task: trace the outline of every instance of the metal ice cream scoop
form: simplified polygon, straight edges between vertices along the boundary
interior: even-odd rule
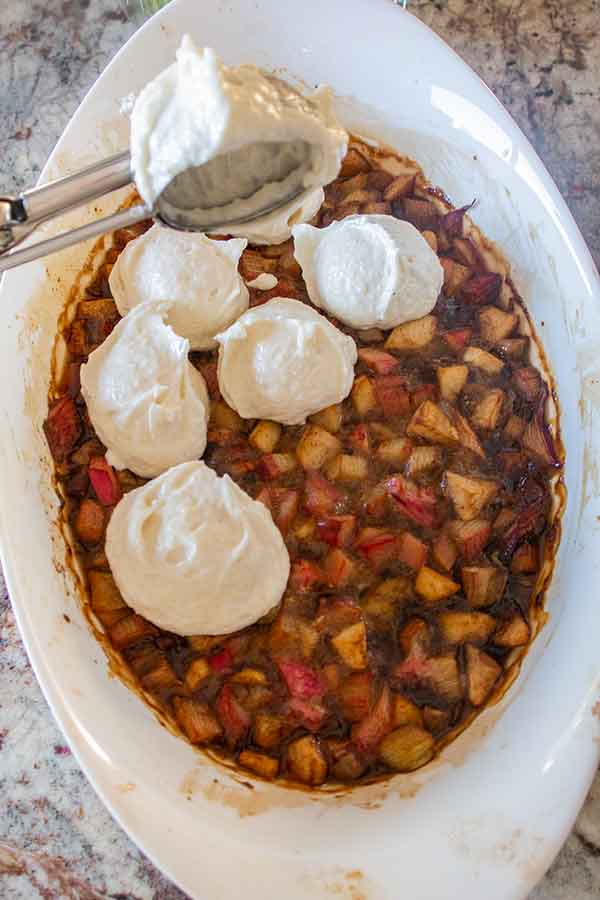
[[[126,151],[95,164],[75,174],[64,177],[14,197],[0,197],[0,273],[4,271],[94,237],[152,218],[178,230],[201,231],[227,231],[227,227],[252,221],[286,205],[304,191],[301,180],[293,183],[290,193],[240,219],[223,219],[228,199],[222,204],[223,212],[219,213],[219,204],[211,202],[210,212],[214,211],[214,219],[203,216],[200,225],[197,214],[198,207],[202,207],[202,197],[197,204],[190,204],[190,183],[198,183],[198,191],[202,188],[202,179],[197,177],[190,182],[186,172],[178,175],[161,194],[153,208],[141,203],[72,230],[24,248],[14,249],[41,224],[133,182],[130,154]]]

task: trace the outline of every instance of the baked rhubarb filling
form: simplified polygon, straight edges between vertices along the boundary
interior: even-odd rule
[[[533,361],[534,338],[524,309],[500,256],[472,224],[465,209],[453,209],[440,190],[430,186],[416,163],[353,139],[338,178],[325,189],[325,202],[311,224],[321,228],[353,214],[390,215],[416,225],[439,258],[445,274],[442,291],[431,313],[388,330],[352,330],[330,315],[330,321],[355,340],[359,354],[349,398],[312,415],[305,425],[283,426],[271,421],[242,419],[219,395],[215,349],[190,353],[190,360],[205,378],[211,398],[205,463],[268,507],[289,551],[291,572],[282,603],[255,624],[231,635],[182,637],[159,629],[126,606],[112,577],[104,549],[106,525],[121,495],[146,482],[126,469],[116,472],[91,424],[79,385],[79,369],[120,319],[107,279],[123,248],[151,224],[119,231],[88,286],[81,289],[61,327],[69,362],[52,392],[45,428],[74,548],[87,585],[86,607],[111,656],[169,724],[190,741],[262,777],[315,786],[330,782],[356,783],[422,767],[508,685],[542,618],[543,595],[559,536],[556,494],[563,454],[554,423],[549,422],[549,386]],[[278,296],[311,303],[290,242],[244,249],[239,268],[254,307]],[[266,272],[278,281],[266,292],[251,283]]]

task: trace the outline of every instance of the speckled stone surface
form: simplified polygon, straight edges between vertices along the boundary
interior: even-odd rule
[[[21,900],[40,897],[48,900],[108,898],[123,900],[173,900],[184,897],[138,851],[109,816],[77,766],[51,716],[27,660],[0,575],[0,897]],[[434,29],[467,60],[505,104],[536,147],[567,200],[596,259],[600,263],[600,32],[600,1],[591,0],[410,0],[408,7]],[[32,184],[72,112],[112,55],[136,27],[123,0],[0,0],[0,120],[2,127],[0,186],[9,192]],[[543,882],[533,892],[529,900],[592,900],[600,897],[600,782],[598,778],[572,834]]]

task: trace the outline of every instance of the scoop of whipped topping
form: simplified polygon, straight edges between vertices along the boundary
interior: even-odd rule
[[[226,228],[229,234],[241,234],[256,243],[282,242],[289,237],[292,223],[311,219],[323,200],[322,186],[336,177],[347,146],[347,135],[332,113],[330,91],[321,87],[307,98],[279,79],[249,65],[230,67],[223,64],[211,48],[199,49],[186,34],[177,53],[177,60],[144,88],[134,104],[131,121],[131,158],[136,185],[143,199],[152,207],[159,196],[170,221],[178,221],[177,208],[184,206],[187,221],[193,213],[194,224],[201,229],[217,221],[243,221],[297,191],[299,195],[291,203],[244,226]]]
[[[216,346],[214,335],[227,327],[249,307],[249,293],[236,267],[248,241],[242,239],[214,241],[198,233],[178,231],[155,224],[149,231],[128,243],[117,259],[109,278],[110,287],[120,313],[124,315],[144,301],[167,301],[171,304],[166,321],[177,334],[188,339],[192,350],[206,350]]]
[[[265,506],[248,495],[227,476],[220,477],[202,462],[194,461],[175,466],[153,480],[125,495],[114,510],[107,529],[105,549],[113,575],[126,603],[137,612],[161,628],[183,636],[228,634],[252,624],[278,604],[285,589],[290,569],[289,556],[279,531]]]
[[[437,256],[417,229],[412,225],[388,215],[354,215],[332,223],[321,230],[302,223],[293,228],[294,254],[301,267],[311,301],[347,324],[358,329],[377,327],[387,329],[428,314],[436,304],[443,282],[443,270]]]
[[[344,399],[352,388],[357,351],[353,339],[345,335],[315,310],[299,301],[286,298],[276,298],[247,311],[225,332],[216,336],[219,343],[218,376],[220,390],[228,404],[244,418],[265,418],[289,425],[303,423],[309,415]]]
[[[81,367],[81,387],[91,421],[99,438],[108,449],[107,460],[118,469],[128,468],[142,477],[152,477],[181,462],[199,458],[206,448],[209,401],[204,379],[188,360],[189,342],[176,334],[164,321],[169,308],[167,303],[146,303],[135,308],[115,326],[112,332]]]

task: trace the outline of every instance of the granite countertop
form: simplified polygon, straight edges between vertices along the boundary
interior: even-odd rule
[[[113,821],[78,768],[50,714],[24,652],[0,574],[0,892],[1,897],[92,900],[107,897],[122,900],[173,900],[185,897],[148,862]],[[597,265],[600,261],[600,218],[597,213],[600,183],[600,3],[596,0],[479,0],[409,0],[409,8],[443,37],[475,69],[508,108],[537,149],[565,197],[593,253]],[[140,22],[127,13],[136,0],[0,0],[0,114],[4,140],[0,157],[0,187],[7,193],[31,185],[76,106],[111,57]],[[589,900],[600,897],[600,781],[598,777],[573,832],[543,882],[532,893],[529,900]]]

